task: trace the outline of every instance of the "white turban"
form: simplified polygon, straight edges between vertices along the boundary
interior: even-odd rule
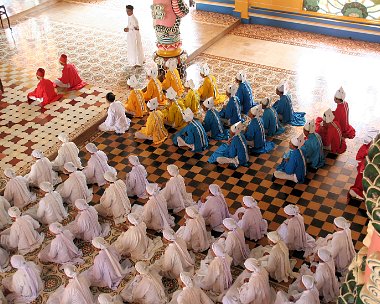
[[[158,107],[158,101],[157,97],[156,97],[152,99],[147,102],[147,107],[152,111],[156,110]]]
[[[16,175],[15,171],[11,168],[8,168],[4,170],[4,175],[9,178],[11,179],[12,178],[16,177]]]
[[[147,75],[153,78],[156,78],[158,75],[158,70],[157,66],[153,66],[152,68],[147,69],[146,74],[147,72]]]
[[[335,117],[331,109],[329,109],[325,111],[323,115],[323,121],[327,123],[329,123],[333,122],[333,121]]]
[[[54,189],[53,185],[49,182],[45,181],[45,182],[40,183],[39,188],[43,191],[49,193],[54,191]]]
[[[128,86],[133,87],[131,88],[136,88],[138,84],[138,81],[135,75],[132,75],[127,81]]]
[[[77,199],[75,202],[75,207],[80,210],[83,211],[81,210],[85,210],[89,208],[89,206],[87,202],[83,199]]]
[[[44,154],[39,150],[33,150],[32,152],[32,156],[35,158],[40,159],[44,157]]]
[[[236,221],[232,218],[225,218],[223,221],[223,225],[229,230],[231,231],[236,229],[237,227]]]
[[[238,88],[235,84],[232,84],[228,86],[226,91],[227,91],[228,94],[231,94],[231,96],[235,96],[237,92]]]
[[[170,71],[174,71],[177,67],[177,59],[173,58],[171,58],[167,60],[165,64],[165,65]]]
[[[244,263],[245,268],[252,272],[258,272],[260,269],[260,263],[257,259],[253,258],[248,258]]]
[[[132,225],[136,226],[141,223],[140,222],[139,216],[131,213],[130,212],[127,216],[128,220]]]
[[[246,75],[244,71],[241,71],[237,72],[237,73],[235,77],[236,79],[242,82],[246,81]]]
[[[260,105],[261,104],[264,106],[268,106],[270,103],[270,98],[268,97],[265,98],[260,101]]]
[[[94,247],[98,249],[102,250],[107,248],[109,244],[107,243],[103,237],[97,237],[93,238],[91,242]]]
[[[314,277],[310,275],[303,275],[301,280],[302,280],[303,285],[308,289],[308,290],[313,288],[314,286],[315,280],[314,282]]]
[[[318,249],[317,253],[319,258],[324,262],[328,262],[331,258],[331,253],[328,249],[324,248],[319,248],[321,249]]]
[[[172,164],[171,164],[167,166],[167,170],[170,175],[174,177],[178,175],[179,173],[179,169],[176,165]]]
[[[225,253],[222,246],[219,243],[215,242],[211,246],[214,253],[217,257],[224,257],[225,255]]]
[[[194,116],[194,114],[190,108],[186,108],[184,112],[183,113],[183,118],[185,122],[189,122],[193,120]]]
[[[262,105],[260,104],[256,106],[255,106],[250,109],[251,114],[256,117],[257,117],[261,116],[262,112]]]
[[[284,210],[285,214],[292,216],[294,216],[298,214],[299,214],[299,209],[296,205],[290,204],[286,206],[285,206]]]
[[[137,166],[141,164],[140,163],[138,156],[134,155],[130,155],[128,156],[128,160],[133,166]]]
[[[92,153],[96,153],[98,150],[95,144],[93,143],[87,143],[85,147],[88,152]]]
[[[163,237],[167,240],[173,242],[176,240],[176,237],[174,233],[173,234],[173,230],[169,229],[164,229],[162,233],[163,233]]]
[[[334,223],[336,227],[343,229],[346,229],[350,227],[350,222],[348,221],[343,217],[338,217],[334,219]]]
[[[141,261],[140,261],[135,264],[135,268],[138,273],[143,274],[141,275],[147,274],[149,273],[148,266],[145,262]]]
[[[146,189],[147,193],[152,196],[153,195],[158,194],[159,190],[159,187],[157,183],[149,183],[148,185],[147,183]]]
[[[72,278],[73,278],[77,277],[78,273],[77,274],[77,269],[74,265],[68,264],[67,263],[64,267],[64,273],[65,273],[67,277]]]
[[[26,263],[26,262],[25,258],[21,255],[13,255],[10,260],[12,267],[17,269],[25,267]]]
[[[108,304],[113,303],[113,298],[112,296],[108,294],[103,293],[98,296],[98,300],[99,304]]]
[[[62,232],[64,228],[63,228],[62,224],[58,223],[59,222],[54,222],[49,225],[49,231],[56,235]]]
[[[303,146],[304,142],[304,135],[301,133],[300,135],[292,137],[291,142],[293,145],[299,148],[302,146]]]
[[[209,186],[209,190],[211,194],[215,196],[219,195],[221,191],[220,187],[216,184],[212,184],[210,185]]]
[[[343,88],[344,87],[340,87],[336,92],[334,97],[336,98],[344,101],[346,96],[346,94]]]
[[[8,215],[13,218],[17,218],[17,217],[21,216],[21,212],[19,208],[14,206],[12,208],[11,206],[8,210]]]
[[[189,273],[183,272],[180,273],[180,278],[183,283],[185,286],[186,287],[193,287],[193,282],[191,277]]]
[[[199,215],[198,210],[193,206],[189,206],[191,207],[186,207],[185,210],[186,214],[191,218],[195,218]]]
[[[244,127],[243,123],[240,121],[236,123],[231,126],[230,129],[232,133],[237,134],[241,133],[243,131]]]
[[[203,104],[207,109],[211,109],[215,106],[214,102],[214,98],[212,97],[208,98],[203,102]]]
[[[270,241],[274,243],[276,243],[281,240],[280,236],[279,235],[276,231],[270,231],[272,232],[268,232],[267,236]]]
[[[112,183],[117,181],[117,173],[113,171],[108,171],[104,173],[104,179],[109,182],[113,182]]]
[[[210,69],[207,63],[203,64],[200,68],[200,72],[202,75],[207,77],[207,75],[208,77],[210,73]]]
[[[171,87],[167,89],[166,92],[166,97],[170,100],[174,100],[176,97],[177,96],[177,92]]]
[[[278,91],[284,93],[285,91],[285,83],[278,85],[277,88]]]
[[[244,205],[248,207],[248,208],[252,208],[256,206],[257,206],[257,202],[253,197],[249,196],[245,196],[244,195],[243,200]]]
[[[308,120],[304,126],[304,129],[310,133],[315,133],[316,128],[315,121],[313,120],[309,120],[309,122]]]
[[[58,138],[61,142],[66,143],[70,140],[69,139],[67,135],[68,134],[62,133],[61,132],[58,136]]]
[[[187,88],[194,89],[195,87],[194,81],[192,79],[188,79],[184,84],[185,87]]]

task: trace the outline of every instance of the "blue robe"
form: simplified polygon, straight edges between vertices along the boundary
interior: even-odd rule
[[[277,168],[278,171],[286,172],[285,173],[290,175],[295,174],[299,183],[303,183],[305,181],[306,173],[306,161],[302,151],[300,149],[296,149],[291,151],[289,159],[286,163],[283,159],[283,161]]]
[[[243,134],[239,134],[235,135],[232,139],[230,144],[223,143],[210,157],[208,160],[209,163],[215,163],[217,158],[220,157],[234,158],[237,156],[239,161],[239,165],[247,166],[249,160],[248,149],[247,145],[246,140]]]
[[[285,128],[280,124],[277,112],[276,111],[273,107],[269,107],[269,108],[264,109],[263,115],[262,117],[264,128],[266,131],[268,136],[272,136],[282,134],[285,130]]]
[[[309,133],[308,137],[301,149],[305,157],[307,162],[311,164],[311,167],[317,169],[325,165],[325,158],[323,150],[323,145],[322,140],[319,134],[315,133]]]
[[[287,95],[282,95],[279,100],[278,100],[274,103],[273,108],[276,110],[278,114],[282,116],[282,123],[286,124],[290,124],[294,126],[303,126],[306,122],[304,115],[305,117],[305,112],[294,112],[293,110],[291,98]]]
[[[254,143],[254,147],[250,150],[254,153],[258,153],[260,154],[269,152],[274,149],[275,143],[266,141],[265,136],[265,132],[263,124],[261,118],[256,118],[256,117],[251,120],[251,121],[246,131],[245,136],[248,141],[253,141]]]
[[[206,113],[203,123],[204,130],[207,132],[211,132],[211,138],[214,139],[219,140],[223,140],[228,139],[229,135],[229,131],[224,129],[224,127],[219,115],[218,111],[214,109],[209,109]]]
[[[174,134],[172,139],[174,144],[178,146],[178,142],[177,139],[178,137],[182,137],[187,144],[194,145],[194,149],[193,152],[201,152],[206,149],[208,148],[208,140],[207,135],[202,125],[199,121],[195,120],[192,120],[189,124],[176,133]]]
[[[220,117],[223,118],[228,119],[230,124],[232,125],[240,121],[242,121],[241,112],[241,108],[239,99],[236,95],[232,97],[231,96],[225,108],[222,109],[219,113]]]
[[[250,109],[256,105],[257,105],[254,101],[254,99],[251,86],[247,81],[240,83],[237,91],[236,95],[239,99],[241,106],[241,110],[243,114],[247,115]]]

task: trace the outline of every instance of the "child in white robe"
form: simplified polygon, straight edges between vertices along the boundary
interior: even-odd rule
[[[53,169],[56,171],[60,171],[60,172],[64,170],[64,164],[70,162],[72,162],[78,169],[82,169],[81,159],[79,157],[79,150],[75,143],[74,142],[70,142],[68,136],[64,133],[58,134],[58,138],[62,143],[61,147],[58,149],[58,153],[56,158],[55,159],[52,163]]]
[[[12,222],[8,214],[8,209],[11,207],[9,202],[2,196],[0,196],[0,229],[2,229],[6,226],[10,225]]]
[[[132,169],[126,176],[126,181],[127,191],[129,196],[137,196],[140,198],[147,198],[146,191],[146,187],[149,183],[147,179],[147,172],[143,165],[140,164],[139,159],[136,155],[130,155],[128,158],[129,163],[132,165]]]
[[[4,194],[4,198],[12,205],[19,208],[22,208],[35,201],[36,199],[36,195],[30,191],[29,187],[29,183],[27,179],[21,176],[17,176],[14,170],[10,168],[4,169],[4,174],[9,180],[5,187]]]
[[[170,180],[166,184],[165,188],[161,192],[165,198],[168,204],[168,209],[173,209],[173,213],[177,213],[186,208],[194,204],[191,194],[186,192],[186,187],[184,179],[179,173],[179,170],[177,166],[173,164],[167,165],[167,171],[171,176]]]
[[[7,272],[11,269],[10,265],[9,264],[10,261],[9,254],[6,250],[1,247],[0,248],[0,273]],[[0,302],[1,304],[1,300]]]
[[[36,299],[43,290],[44,286],[44,283],[41,278],[41,270],[35,263],[26,261],[23,256],[19,255],[13,255],[11,258],[11,264],[13,268],[18,270],[11,276],[7,277],[2,280],[2,284],[6,290],[11,292],[5,297],[9,303],[30,303]]]
[[[35,250],[40,247],[44,239],[44,233],[39,233],[35,230],[41,226],[38,222],[28,215],[21,216],[21,211],[16,207],[12,207],[8,209],[8,214],[12,219],[13,223],[11,227],[1,232],[0,237],[0,242],[4,248],[9,249],[17,249],[20,254],[24,255]]]
[[[104,175],[105,180],[110,184],[105,190],[101,198],[99,204],[95,205],[95,208],[101,216],[106,217],[112,216],[116,225],[124,222],[131,209],[131,205],[128,196],[127,192],[127,188],[125,184],[122,180],[118,180],[115,172],[108,171]]]
[[[63,227],[60,223],[55,222],[49,225],[49,231],[56,236],[48,245],[39,252],[38,257],[42,262],[47,262],[59,264],[82,264],[84,263],[82,251],[77,248],[73,241],[74,237],[72,233],[68,230]]]
[[[86,167],[83,170],[84,175],[86,176],[87,184],[96,184],[100,187],[104,185],[107,182],[104,178],[104,174],[109,171],[116,173],[116,170],[112,167],[108,165],[108,159],[106,155],[103,151],[98,150],[94,143],[88,143],[85,147],[86,149],[91,155]]]
[[[123,302],[120,296],[118,295],[113,296],[109,294],[103,293],[98,296],[98,300],[99,304],[123,304]]]

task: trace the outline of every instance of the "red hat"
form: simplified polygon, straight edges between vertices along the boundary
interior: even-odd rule
[[[63,54],[60,56],[60,57],[59,61],[64,64],[68,63],[67,62],[67,55]]]
[[[42,68],[38,68],[37,72],[36,73],[37,76],[44,77],[45,75],[45,70]]]

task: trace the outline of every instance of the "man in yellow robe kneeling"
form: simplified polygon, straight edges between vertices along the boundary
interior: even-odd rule
[[[169,126],[176,129],[180,129],[186,125],[186,124],[183,118],[183,111],[185,110],[185,106],[184,106],[182,101],[176,99],[177,95],[174,89],[170,87],[167,91],[166,94],[169,104],[168,106],[163,112],[165,119],[165,125]]]
[[[192,79],[188,79],[184,84],[186,92],[186,95],[184,99],[184,105],[186,108],[190,108],[194,114],[198,113],[200,103],[199,102],[199,97],[198,93],[193,89],[195,89],[195,85]]]
[[[200,99],[202,102],[211,97],[215,98],[214,99],[214,104],[217,105],[224,103],[228,98],[227,96],[223,94],[219,94],[218,88],[217,87],[216,78],[212,75],[210,73],[210,69],[207,63],[206,63],[201,66],[200,70],[200,74],[203,79],[203,84],[199,87],[198,92]]]
[[[155,66],[147,70],[147,74],[148,84],[146,90],[144,94],[145,101],[148,101],[154,98],[157,98],[158,104],[161,105],[166,105],[166,99],[163,93],[161,81],[157,78],[158,76],[158,69],[156,65]]]
[[[164,81],[162,82],[162,86],[163,90],[167,90],[171,87],[174,89],[177,94],[178,97],[181,97],[184,92],[184,87],[181,80],[179,73],[177,69],[177,59],[173,58],[171,58],[165,64],[168,69],[166,73]]]
[[[139,118],[143,117],[147,112],[147,110],[143,92],[139,89],[136,89],[136,88],[138,84],[137,78],[133,75],[128,79],[127,83],[129,87],[131,90],[126,103],[125,104],[126,113]]]

